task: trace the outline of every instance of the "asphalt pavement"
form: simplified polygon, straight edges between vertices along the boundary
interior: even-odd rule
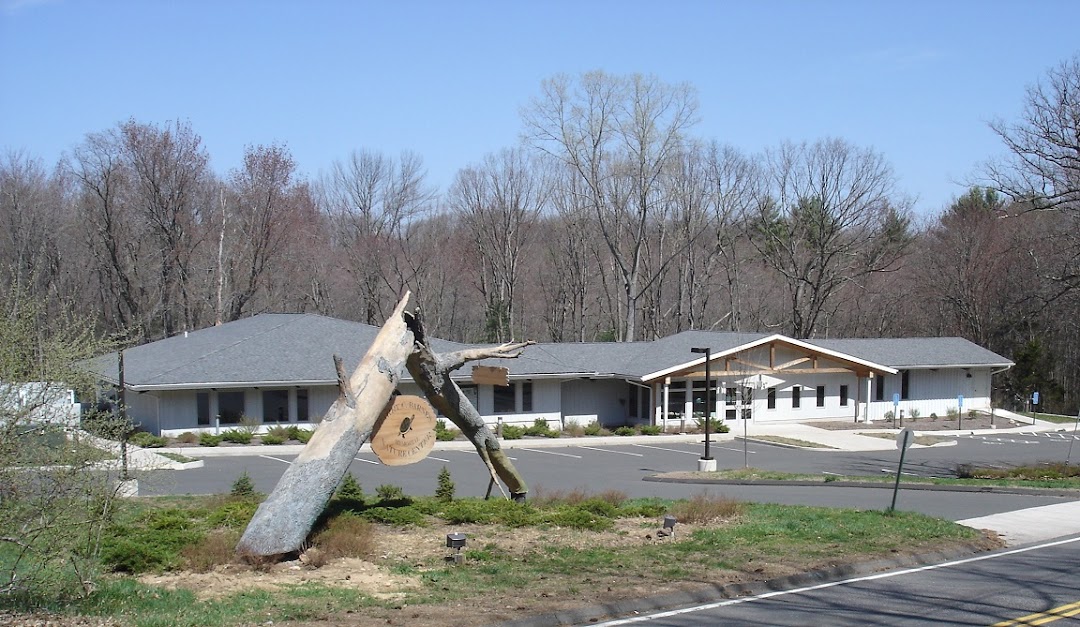
[[[896,451],[898,445],[895,437],[879,437],[899,430],[873,429],[879,436],[862,435],[857,429],[823,429],[810,423],[768,424],[739,424],[729,433],[711,435],[710,442],[718,447],[731,446],[737,438],[765,441],[780,438],[818,446],[818,450],[841,452]],[[1080,500],[965,519],[957,522],[976,528],[992,530],[1002,536],[1010,546],[1080,533]],[[129,454],[130,463],[135,467],[145,469],[179,470],[201,466],[203,459],[228,456],[264,456],[287,457],[299,454],[304,445],[281,445],[272,447],[231,446],[172,448],[168,450],[200,461],[183,464],[164,458],[153,449],[141,450],[134,448]],[[638,445],[659,446],[663,443],[701,443],[702,434],[656,436],[604,436],[576,438],[536,438],[501,441],[504,449],[541,449]],[[950,431],[931,430],[925,434],[945,437],[978,436],[990,438],[1006,438],[1041,434],[1064,438],[1076,437],[1061,424],[1037,421],[1033,424],[1006,429]],[[469,451],[474,447],[467,441],[436,442],[435,451]],[[912,444],[912,449],[945,447],[956,445],[955,438],[944,442],[931,445]],[[1080,458],[1080,442],[1076,452]],[[772,440],[771,445],[783,445]]]

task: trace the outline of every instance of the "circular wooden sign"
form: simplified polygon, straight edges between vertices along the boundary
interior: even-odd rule
[[[400,395],[392,399],[389,411],[376,427],[370,443],[373,451],[385,465],[391,466],[406,465],[418,462],[426,457],[433,448],[435,440],[436,413],[424,397]]]

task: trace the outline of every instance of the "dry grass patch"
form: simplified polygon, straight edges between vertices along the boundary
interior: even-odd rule
[[[720,495],[712,495],[705,493],[699,493],[686,501],[678,502],[672,509],[672,513],[680,524],[697,525],[709,525],[734,519],[742,513],[743,507],[741,503],[733,499]]]

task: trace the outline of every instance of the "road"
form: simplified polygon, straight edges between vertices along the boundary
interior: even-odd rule
[[[616,489],[632,497],[684,498],[700,492],[719,493],[741,500],[843,507],[886,508],[891,500],[891,487],[859,488],[796,486],[708,486],[646,482],[641,479],[651,474],[695,469],[703,448],[695,443],[668,443],[661,440],[654,444],[544,448],[515,448],[509,452],[516,466],[529,481],[534,495],[542,492],[582,490],[593,492]],[[488,487],[487,470],[473,450],[436,450],[426,459],[412,466],[388,467],[381,465],[366,446],[349,468],[369,495],[380,485],[393,484],[410,494],[433,494],[437,484],[437,475],[443,466],[449,468],[459,496],[483,496]],[[271,447],[257,449],[265,454],[239,457],[207,457],[204,468],[174,472],[160,471],[139,474],[141,494],[206,494],[227,492],[235,479],[245,470],[253,479],[257,490],[269,493],[294,456],[274,455]],[[1033,436],[1022,443],[996,442],[962,437],[956,446],[912,449],[906,458],[905,471],[921,475],[951,475],[956,463],[990,463],[1004,460],[1010,463],[1064,458],[1068,445],[1062,440]],[[751,467],[780,471],[878,475],[895,472],[898,453],[893,451],[866,453],[808,451],[749,442],[745,453]],[[1071,500],[1052,496],[901,491],[897,508],[956,520]],[[744,455],[742,441],[714,443],[711,448],[720,468],[742,468]]]
[[[666,612],[601,623],[608,627],[631,624],[649,627],[673,627],[738,625],[742,626],[867,625],[910,627],[928,625],[1041,625],[1056,622],[1063,627],[1080,623],[1080,592],[1076,580],[1076,564],[1080,562],[1080,536],[914,569],[904,569],[800,588],[728,600]]]

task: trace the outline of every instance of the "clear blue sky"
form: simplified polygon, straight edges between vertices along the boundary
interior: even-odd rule
[[[0,0],[0,149],[21,149],[52,164],[88,133],[105,130],[129,118],[157,124],[186,119],[202,137],[216,171],[223,174],[238,165],[246,144],[287,143],[303,172],[313,177],[357,148],[395,155],[407,149],[422,155],[433,184],[444,190],[457,170],[519,140],[519,110],[538,94],[542,78],[600,68],[611,73],[652,73],[669,82],[691,82],[699,91],[701,120],[694,133],[752,152],[783,142],[837,137],[881,151],[894,167],[902,190],[916,198],[920,214],[934,214],[962,191],[981,163],[1002,150],[986,123],[995,117],[1015,119],[1021,110],[1025,86],[1041,78],[1047,69],[1080,52],[1080,2],[1073,0],[992,1],[845,1],[643,2],[638,0],[374,2]]]

